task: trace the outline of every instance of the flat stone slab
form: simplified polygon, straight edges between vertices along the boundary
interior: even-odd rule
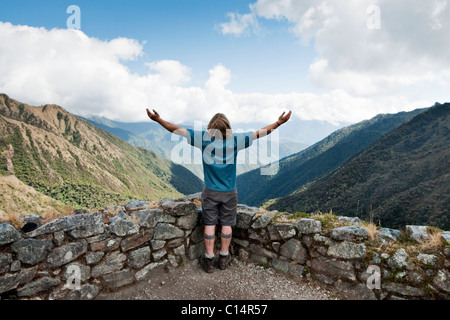
[[[10,253],[0,253],[0,274],[9,270],[11,264],[13,260],[12,258],[12,254]]]
[[[388,265],[392,268],[403,268],[408,266],[407,260],[408,262],[409,257],[405,250],[403,248],[399,248],[388,260]]]
[[[450,231],[443,231],[442,233],[441,231],[441,236],[443,239],[445,241],[449,243],[450,243]]]
[[[361,220],[357,217],[337,216],[339,217],[337,217],[339,221],[348,222],[352,224],[353,225],[359,226],[362,225]]]
[[[192,214],[196,212],[196,206],[194,203],[190,202],[186,202],[180,201],[181,202],[171,201],[167,201],[162,204],[161,207],[164,213],[175,217],[178,217]]]
[[[126,203],[124,207],[125,207],[126,211],[130,212],[131,211],[146,209],[149,204],[149,202],[141,200],[132,200],[127,203]]]
[[[344,279],[354,281],[356,281],[356,276],[354,270],[353,264],[348,261],[341,261],[334,259],[329,259],[320,256],[311,260],[311,268],[315,275],[323,274],[334,279]]]
[[[37,266],[33,266],[35,267],[27,268],[22,268],[20,272],[12,274],[10,273],[0,276],[0,293],[2,293],[10,290],[15,288],[20,284],[28,283],[30,281],[34,278],[37,272]]]
[[[151,250],[149,246],[146,246],[141,248],[131,251],[128,256],[128,265],[134,269],[138,269],[142,267],[150,262],[151,254]]]
[[[368,238],[368,234],[366,230],[360,227],[356,226],[343,226],[345,227],[340,227],[330,230],[330,237],[335,240],[339,240],[356,241],[363,240]]]
[[[176,238],[183,237],[184,235],[184,231],[176,227],[171,224],[165,223],[160,223],[156,226],[153,237],[156,240],[168,240]]]
[[[58,279],[48,277],[44,277],[32,282],[27,284],[18,290],[18,295],[19,297],[30,296],[34,296],[41,292],[46,291],[57,286],[62,282]]]
[[[271,225],[268,227],[270,239],[274,241],[281,240],[285,240],[285,241],[295,236],[296,234],[296,230],[293,224],[278,223],[276,224]]]
[[[318,220],[306,218],[301,218],[296,224],[295,222],[295,226],[300,234],[307,234],[320,233],[322,229],[322,225],[320,221]]]
[[[38,263],[42,261],[46,258],[53,246],[52,240],[48,239],[23,239],[14,243],[11,247],[12,251],[16,253],[20,261],[27,264],[33,265]]]
[[[382,283],[382,288],[392,293],[394,293],[399,294],[404,296],[421,297],[425,295],[425,293],[422,289],[402,284],[398,283],[384,283],[383,285]]]
[[[251,228],[257,229],[266,227],[270,224],[273,219],[271,216],[267,215],[262,215],[255,219],[255,221],[251,226]]]
[[[434,266],[436,265],[438,261],[438,257],[434,255],[430,254],[419,254],[417,257],[419,261],[420,261],[425,265]]]
[[[152,238],[154,229],[149,229],[147,230],[146,230],[130,236],[122,240],[120,246],[123,252],[133,249],[147,242]]]
[[[378,236],[384,238],[388,238],[388,239],[396,241],[398,237],[399,237],[401,233],[400,231],[396,229],[386,228],[380,228],[378,232]]]
[[[145,210],[139,210],[132,213],[131,216],[139,219],[139,225],[142,226],[149,228],[154,228],[158,223],[162,222],[171,223],[175,223],[176,219],[176,218],[170,215],[164,214],[163,210],[159,209],[147,209]]]
[[[127,269],[123,269],[125,270],[118,271],[104,275],[103,278],[107,287],[110,288],[118,288],[132,283],[136,280],[135,279],[134,275],[131,270]]]
[[[297,262],[300,264],[306,263],[307,255],[305,248],[302,245],[300,241],[296,239],[291,239],[281,246],[280,250],[280,254],[285,257],[289,259]]]
[[[121,270],[124,266],[124,262],[127,260],[127,256],[125,254],[115,251],[107,254],[104,261],[101,263],[97,265],[92,268],[91,275],[92,277],[96,277],[104,275],[112,272]]]
[[[333,257],[345,259],[360,259],[366,257],[366,248],[364,244],[355,243],[347,241],[337,242],[331,244],[328,249],[327,254]]]
[[[91,236],[97,234],[103,233],[104,225],[101,213],[97,213],[93,214],[81,214],[66,216],[56,219],[48,223],[43,225],[35,230],[28,233],[26,237],[34,237],[45,234],[52,233],[59,231],[73,231],[77,229],[82,229],[78,232],[73,232],[73,235],[77,237],[86,237]]]
[[[255,215],[255,213],[254,212],[239,210],[237,210],[236,223],[236,227],[238,228],[247,229],[249,228],[253,218]]]
[[[407,235],[411,238],[420,243],[429,238],[428,230],[427,226],[423,226],[407,225],[405,229]]]
[[[60,247],[54,249],[48,256],[47,260],[51,268],[59,267],[70,262],[74,260],[83,254],[87,251],[87,242],[84,240],[81,241],[69,243]]]
[[[139,225],[130,220],[121,218],[117,216],[113,218],[112,217],[109,227],[110,232],[118,236],[123,237],[123,236],[135,234],[139,232]]]
[[[448,294],[450,294],[450,272],[446,270],[439,270],[437,273],[437,274],[433,280],[433,284],[439,288],[441,290],[447,293]]]
[[[14,242],[20,239],[22,234],[9,223],[7,222],[2,222],[4,223],[0,223],[0,246]]]

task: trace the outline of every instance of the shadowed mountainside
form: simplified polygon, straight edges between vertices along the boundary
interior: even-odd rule
[[[276,200],[269,208],[292,211],[326,211],[331,210],[336,214],[344,214],[350,216],[357,216],[390,227],[397,227],[408,224],[426,224],[444,229],[450,229],[450,215],[448,210],[450,206],[450,103],[436,105],[382,137],[366,149],[357,154],[336,170],[287,196]]]
[[[426,109],[418,109],[413,111],[394,114],[382,114],[370,119],[338,130],[314,145],[294,155],[280,161],[278,174],[271,176],[261,175],[259,169],[237,176],[237,186],[241,202],[251,205],[259,205],[268,200],[288,195],[308,183],[327,174],[339,166],[356,153],[368,146],[377,139],[411,119]]]

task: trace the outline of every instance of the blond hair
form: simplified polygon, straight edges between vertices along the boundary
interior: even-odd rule
[[[221,132],[221,137],[223,137],[226,139],[231,137],[232,135],[232,129],[230,123],[228,119],[225,115],[221,113],[217,113],[217,114],[213,116],[208,125],[208,133],[212,136],[218,137],[216,135],[217,131]]]

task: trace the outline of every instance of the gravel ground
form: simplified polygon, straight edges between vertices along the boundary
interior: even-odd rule
[[[101,293],[96,300],[335,300],[339,298],[337,294],[330,291],[320,284],[306,278],[294,278],[278,273],[272,269],[266,269],[260,266],[234,259],[227,270],[215,269],[213,273],[208,274],[202,270],[198,261],[191,261],[180,267],[173,269],[168,272],[161,269],[155,272],[150,279],[110,293]]]

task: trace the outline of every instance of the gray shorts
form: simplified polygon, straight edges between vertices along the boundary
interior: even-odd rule
[[[201,196],[202,202],[202,216],[204,225],[217,225],[219,224],[223,226],[236,226],[236,215],[237,211],[238,197],[237,190],[229,192],[224,192],[216,191],[204,188]]]

